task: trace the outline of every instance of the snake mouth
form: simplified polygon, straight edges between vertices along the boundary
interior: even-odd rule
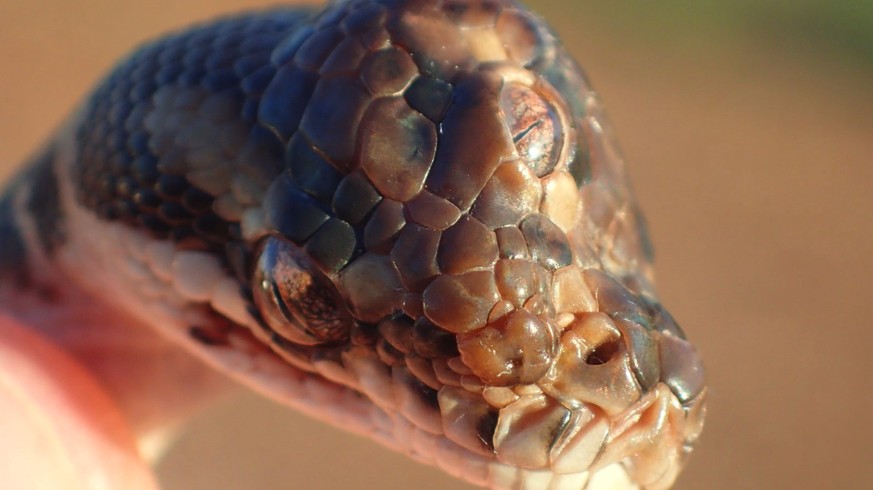
[[[360,349],[346,350],[342,360],[348,371],[337,370],[337,364],[323,357],[306,368],[299,354],[292,365],[290,357],[269,349],[246,328],[226,332],[235,351],[247,353],[266,394],[333,425],[372,438],[423,463],[436,465],[469,482],[494,488],[518,488],[522,481],[573,482],[572,488],[603,489],[629,488],[666,489],[673,483],[703,427],[706,393],[704,389],[685,402],[663,380],[621,411],[611,413],[591,402],[565,403],[537,384],[509,387],[444,386],[434,391],[416,379],[408,369],[389,370],[374,353]],[[457,360],[451,366],[462,370]]]
[[[683,406],[666,385],[660,384],[621,414],[611,416],[590,403],[570,409],[544,393],[531,390],[499,410],[494,427],[493,452],[497,460],[505,465],[533,470],[544,470],[563,475],[594,474],[603,469],[617,464],[625,468],[632,480],[649,488],[662,488],[672,484],[694,441],[699,436],[704,410],[703,396]],[[460,403],[453,410],[471,412],[470,408]],[[455,394],[440,392],[441,402]],[[453,435],[450,430],[446,435],[451,439]]]

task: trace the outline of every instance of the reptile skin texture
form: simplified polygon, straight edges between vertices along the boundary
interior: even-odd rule
[[[10,185],[0,203],[0,274],[5,282],[25,289],[50,277],[76,286],[132,314],[231,376],[311,412],[474,483],[494,488],[668,488],[673,484],[702,429],[706,391],[701,359],[654,292],[651,245],[601,105],[584,74],[542,19],[512,0],[347,0],[318,9],[280,8],[206,23],[146,44],[117,66],[85,102],[61,135]]]

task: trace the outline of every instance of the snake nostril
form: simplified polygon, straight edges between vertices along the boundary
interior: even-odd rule
[[[610,339],[594,348],[593,350],[589,352],[585,359],[585,363],[589,365],[600,365],[608,363],[618,352],[620,347],[618,339]]]

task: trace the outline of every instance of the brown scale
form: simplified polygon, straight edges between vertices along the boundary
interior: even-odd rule
[[[471,216],[465,216],[454,225],[443,232],[438,251],[438,263],[441,272],[445,274],[458,274],[477,269],[492,269],[498,257],[497,241],[495,234],[481,222]]]
[[[536,264],[528,260],[518,259],[500,259],[495,266],[495,277],[498,289],[504,299],[508,301],[516,308],[521,308],[535,294],[545,294],[551,282],[551,278],[547,272]]]
[[[456,223],[461,216],[460,210],[448,201],[425,190],[422,190],[406,204],[404,208],[411,221],[420,225],[441,231],[445,230]]]
[[[409,53],[404,49],[397,47],[387,47],[369,55],[361,70],[361,79],[372,95],[381,97],[401,94],[418,74],[418,70]]]
[[[363,169],[383,196],[402,202],[409,200],[421,190],[433,160],[437,144],[437,132],[432,122],[409,107],[403,98],[393,97],[376,100],[372,105],[361,127],[361,164]]]
[[[422,298],[425,315],[438,326],[455,333],[461,333],[477,329],[486,325],[490,312],[500,298],[492,271],[491,270],[473,271],[458,275],[444,274],[437,276],[424,291]]]
[[[364,230],[364,245],[366,249],[375,253],[385,253],[390,252],[395,236],[405,227],[405,221],[402,203],[385,198],[377,205]]]
[[[513,160],[502,164],[497,168],[475,202],[472,211],[473,216],[492,228],[518,225],[522,219],[539,208],[542,197],[542,188],[531,167],[521,160]]]
[[[406,288],[412,291],[420,291],[434,278],[439,274],[436,258],[441,233],[437,230],[423,227],[413,223],[406,225],[400,233],[391,251],[391,260],[398,271]]]

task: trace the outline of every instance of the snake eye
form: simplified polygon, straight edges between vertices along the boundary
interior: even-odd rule
[[[510,131],[519,156],[535,173],[539,178],[552,171],[558,162],[563,145],[564,131],[556,108],[541,95],[528,86],[517,83],[508,83],[501,93],[500,107],[504,115],[504,120]]]
[[[267,325],[279,335],[293,342],[304,345],[315,345],[337,341],[346,338],[354,321],[343,305],[341,298],[331,281],[319,271],[306,255],[291,243],[281,238],[271,236],[265,239],[261,246],[252,285],[255,304]]]

